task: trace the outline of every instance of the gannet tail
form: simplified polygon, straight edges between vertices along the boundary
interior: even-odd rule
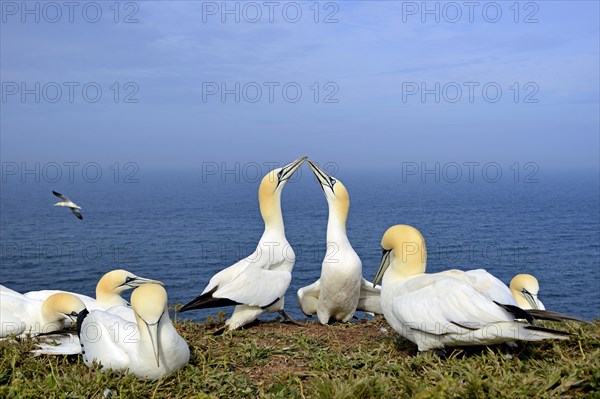
[[[561,321],[575,321],[587,323],[592,324],[592,323],[586,320],[577,317],[562,313],[552,311],[537,309],[531,309],[527,311],[536,319],[540,320]]]
[[[239,303],[227,298],[217,298],[213,297],[213,293],[217,290],[216,286],[214,289],[199,296],[193,300],[183,306],[178,312],[181,313],[189,310],[210,308],[230,306],[239,305]]]

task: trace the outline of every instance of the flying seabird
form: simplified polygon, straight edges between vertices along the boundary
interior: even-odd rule
[[[61,199],[62,201],[55,204],[53,205],[55,206],[68,207],[72,212],[78,219],[83,220],[83,218],[79,210],[82,209],[82,208],[70,200],[70,199],[63,195],[55,191],[51,192],[57,197]]]

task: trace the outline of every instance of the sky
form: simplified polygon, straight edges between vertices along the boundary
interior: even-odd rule
[[[399,168],[402,162],[496,162],[502,165],[532,162],[547,170],[598,170],[600,146],[599,2],[593,1],[481,2],[342,1],[338,2],[231,2],[153,1],[121,2],[106,1],[63,3],[1,1],[0,66],[2,89],[0,116],[0,156],[3,163],[96,162],[103,165],[133,163],[144,169],[196,169],[204,162],[288,162],[304,154],[320,162],[335,162],[340,168],[377,170]]]

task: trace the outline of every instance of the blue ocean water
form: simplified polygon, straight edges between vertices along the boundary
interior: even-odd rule
[[[70,290],[93,296],[96,282],[106,271],[122,267],[141,276],[163,280],[172,302],[185,303],[201,293],[211,276],[223,268],[252,253],[263,231],[257,200],[258,179],[233,174],[207,177],[199,171],[163,172],[142,170],[134,177],[139,181],[127,183],[108,175],[94,183],[77,178],[70,182],[65,178],[55,183],[35,176],[3,176],[0,199],[0,283],[21,292],[44,289]],[[507,177],[495,183],[479,179],[472,183],[465,179],[457,183],[429,176],[412,180],[392,171],[367,173],[358,171],[339,174],[352,198],[347,227],[349,238],[362,260],[365,278],[372,280],[380,259],[380,238],[386,228],[397,223],[412,224],[424,234],[428,248],[428,271],[435,272],[450,268],[464,269],[485,268],[506,283],[517,273],[536,274],[540,283],[540,298],[549,309],[590,318],[600,318],[600,207],[599,180],[597,172],[539,173],[536,182],[526,183]],[[300,175],[285,187],[282,198],[287,237],[297,255],[292,282],[286,296],[286,310],[294,317],[304,319],[296,300],[297,289],[318,279],[325,248],[327,205],[322,192],[305,164]],[[62,192],[83,207],[84,222],[78,220],[66,209],[52,207],[57,200],[50,190]],[[200,320],[221,310],[230,312],[232,308],[186,312],[182,317]]]

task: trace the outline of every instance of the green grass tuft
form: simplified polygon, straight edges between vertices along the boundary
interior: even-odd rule
[[[415,346],[394,334],[382,317],[350,324],[321,325],[314,323],[304,323],[302,327],[278,322],[259,323],[247,329],[213,336],[212,332],[222,326],[225,315],[220,314],[204,323],[181,321],[174,323],[191,348],[191,363],[180,371],[155,382],[142,381],[131,375],[113,372],[102,373],[98,366],[87,368],[78,356],[42,356],[34,358],[30,352],[36,346],[33,340],[0,341],[0,398],[41,397],[97,398],[107,394],[109,398],[213,398],[218,397],[237,398],[256,397],[279,398],[375,398],[402,397],[431,398],[446,397],[476,398],[487,397],[534,397],[539,398],[566,397],[600,397],[600,320],[591,325],[572,323],[547,325],[568,330],[574,334],[569,340],[519,344],[517,349],[501,346],[453,350],[444,360],[432,353],[417,354]]]

